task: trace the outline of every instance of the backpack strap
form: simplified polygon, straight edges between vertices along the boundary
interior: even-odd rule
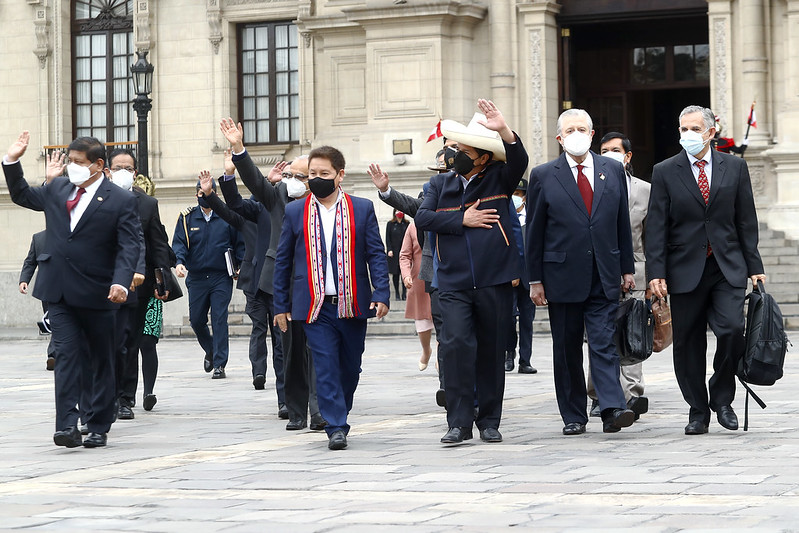
[[[743,430],[748,432],[748,415],[749,397],[751,396],[755,401],[761,408],[761,409],[765,409],[767,406],[757,394],[739,377],[739,380],[744,387],[746,389],[747,393],[745,401],[744,424]]]

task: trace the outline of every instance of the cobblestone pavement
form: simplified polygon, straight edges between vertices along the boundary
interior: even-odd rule
[[[670,350],[653,356],[644,366],[651,411],[632,427],[615,434],[603,434],[598,419],[592,419],[584,436],[563,437],[554,396],[549,336],[537,336],[532,364],[540,370],[536,375],[507,374],[501,444],[486,444],[476,439],[461,447],[443,448],[438,441],[446,430],[444,411],[433,403],[437,382],[435,370],[417,371],[418,341],[413,337],[368,338],[361,382],[356,395],[348,450],[330,452],[323,432],[288,432],[276,415],[277,408],[272,376],[264,392],[252,389],[245,339],[233,339],[227,380],[212,380],[202,369],[202,354],[193,340],[164,339],[158,344],[161,361],[155,410],[147,413],[137,405],[134,420],[115,423],[105,449],[67,449],[53,446],[53,374],[44,370],[44,341],[4,341],[0,347],[0,418],[6,430],[0,441],[0,530],[17,529],[170,532],[174,531],[413,532],[536,530],[669,532],[676,531],[799,531],[799,443],[796,432],[799,403],[791,392],[799,387],[799,363],[789,354],[785,377],[772,388],[759,388],[768,406],[764,412],[752,403],[750,431],[726,431],[713,419],[708,435],[688,437],[682,433],[688,414],[673,377]],[[740,388],[734,406],[743,422],[744,396]]]

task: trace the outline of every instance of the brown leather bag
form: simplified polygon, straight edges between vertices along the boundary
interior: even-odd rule
[[[651,302],[652,313],[654,318],[653,352],[659,352],[671,345],[673,340],[671,312],[668,303],[667,298],[661,299],[653,296]]]

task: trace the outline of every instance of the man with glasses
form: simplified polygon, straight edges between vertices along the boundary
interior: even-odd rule
[[[220,129],[232,146],[232,161],[242,180],[257,201],[261,203],[270,214],[272,231],[258,282],[258,293],[268,295],[271,314],[274,293],[273,282],[276,256],[286,205],[295,199],[304,198],[309,194],[308,183],[308,156],[300,156],[290,163],[280,161],[270,171],[267,180],[255,165],[244,146],[242,129],[230,118],[221,120]],[[289,323],[288,329],[280,335],[282,343],[285,405],[280,408],[279,417],[289,419],[286,430],[300,430],[308,426],[307,413],[311,413],[310,430],[322,430],[327,423],[319,412],[313,364],[300,320]],[[242,201],[240,195],[237,200],[232,196],[235,180],[222,183],[222,190],[232,210],[241,209]]]

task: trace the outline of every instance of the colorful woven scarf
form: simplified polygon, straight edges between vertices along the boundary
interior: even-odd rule
[[[336,206],[335,225],[336,266],[334,264],[334,273],[337,269],[338,287],[338,318],[352,318],[360,314],[357,304],[357,285],[353,258],[355,245],[355,226],[352,201],[349,195],[342,191]],[[304,235],[307,257],[308,279],[311,303],[306,321],[311,324],[317,319],[323,303],[325,294],[325,275],[327,263],[324,254],[323,232],[320,219],[319,208],[315,197],[312,193],[305,199],[304,214]],[[332,252],[328,250],[328,255],[332,258]]]

